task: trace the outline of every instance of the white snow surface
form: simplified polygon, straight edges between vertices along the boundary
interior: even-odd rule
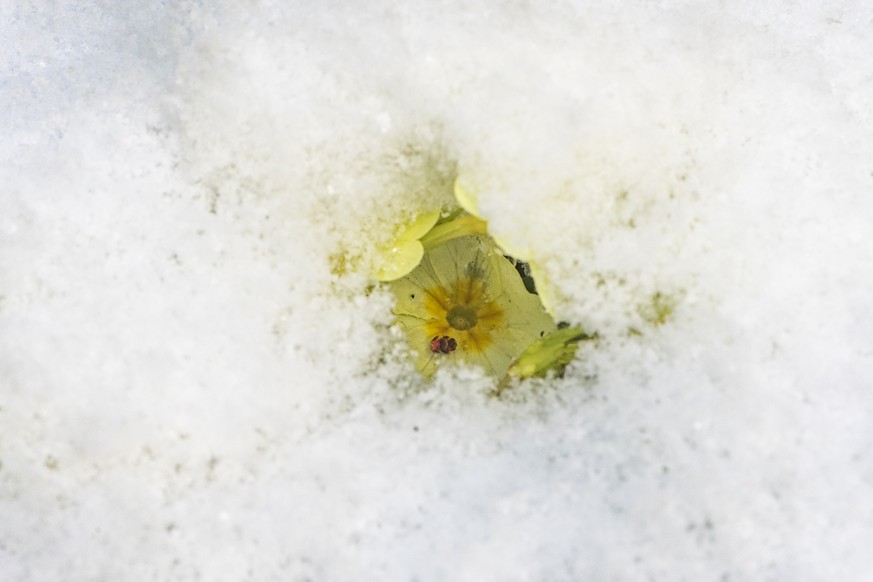
[[[11,0],[0,4],[0,573],[2,581],[192,580],[589,581],[860,581],[873,579],[873,13],[867,2],[453,2],[102,1],[61,3]],[[375,245],[416,212],[450,201],[455,171],[475,182],[492,229],[527,249],[548,274],[558,317],[599,333],[562,378],[521,384],[499,400],[487,395],[494,382],[473,369],[445,368],[431,385],[418,378],[392,317],[390,293],[369,287],[366,272]],[[677,304],[663,325],[647,323],[645,306],[659,292]]]

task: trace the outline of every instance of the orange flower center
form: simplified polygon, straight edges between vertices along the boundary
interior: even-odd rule
[[[427,337],[448,336],[457,340],[459,350],[471,353],[481,353],[491,345],[496,333],[504,318],[504,311],[489,295],[485,285],[478,273],[470,273],[469,276],[459,278],[449,289],[438,285],[427,289],[424,302],[425,308],[429,317],[425,326]]]

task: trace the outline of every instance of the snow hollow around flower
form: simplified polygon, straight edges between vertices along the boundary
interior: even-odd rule
[[[759,3],[545,2],[121,2],[6,2],[0,25],[6,44],[0,168],[0,569],[4,580],[390,580],[510,582],[525,580],[873,580],[873,453],[870,446],[873,355],[873,96],[869,10],[861,2]],[[553,288],[555,317],[600,333],[599,345],[576,356],[562,379],[539,383],[556,391],[512,390],[502,399],[482,397],[494,379],[449,352],[426,390],[396,390],[397,379],[419,386],[389,285],[370,286],[364,256],[416,215],[450,203],[452,179],[468,176],[491,234],[532,252]]]

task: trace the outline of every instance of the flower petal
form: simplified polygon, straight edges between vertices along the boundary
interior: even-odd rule
[[[470,214],[480,218],[478,206],[478,198],[473,189],[468,187],[463,184],[460,177],[456,179],[454,186],[454,192],[456,200],[460,206]]]
[[[387,249],[380,249],[380,254],[381,264],[377,270],[375,276],[378,281],[392,281],[400,278],[406,275],[418,265],[422,258],[424,251],[422,244],[417,240],[409,241],[395,241],[394,245]]]
[[[555,289],[542,267],[536,261],[530,261],[528,264],[530,268],[530,275],[536,286],[537,293],[544,308],[548,312],[550,316],[555,317],[555,312],[554,308],[555,302]]]
[[[395,280],[406,275],[418,265],[424,253],[424,247],[418,240],[433,228],[441,214],[439,210],[435,210],[418,215],[414,220],[401,227],[398,235],[387,245],[379,247],[375,277],[378,281],[390,281]]]
[[[439,209],[434,211],[426,212],[419,215],[411,222],[406,224],[402,232],[398,235],[398,239],[407,240],[418,240],[426,234],[432,229],[439,219],[441,213]]]

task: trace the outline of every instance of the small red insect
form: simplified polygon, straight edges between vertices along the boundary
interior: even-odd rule
[[[441,337],[435,335],[430,344],[431,351],[435,353],[440,352],[444,354],[447,354],[453,351],[457,348],[457,343],[455,339],[445,335]]]

